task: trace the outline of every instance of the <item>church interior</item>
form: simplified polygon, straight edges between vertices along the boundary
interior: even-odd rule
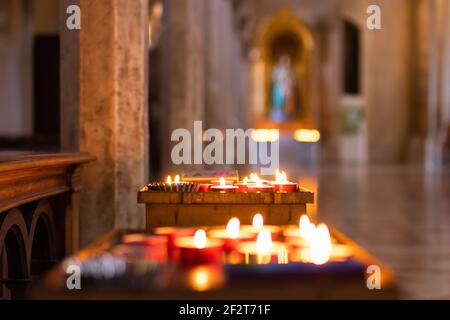
[[[205,225],[224,225],[242,209],[242,222],[260,211],[273,225],[298,224],[300,213],[336,229],[383,264],[395,281],[395,299],[450,299],[450,0],[68,0],[0,0],[0,299],[61,298],[50,289],[54,277],[45,277],[55,267],[99,250],[98,240],[116,230],[147,230],[149,226],[195,228]],[[189,194],[177,188],[184,183],[163,183],[164,190],[151,194],[152,182],[166,182],[166,177],[191,172],[212,172],[239,173],[238,180],[259,170],[259,164],[240,162],[200,162],[176,164],[173,160],[173,132],[182,127],[192,132],[195,121],[201,121],[204,129],[254,129],[250,137],[258,143],[279,144],[279,166],[298,187],[291,204],[274,204],[256,203],[234,204],[251,194],[228,196],[227,191],[211,192],[215,204],[208,203],[208,194],[190,197],[191,204],[175,203],[174,197]],[[244,294],[243,288],[227,284],[219,298]],[[261,191],[257,191],[258,201],[276,201],[278,195]],[[156,292],[163,298],[185,297],[179,292]],[[333,282],[324,289],[332,297]],[[121,299],[132,297],[122,292]]]

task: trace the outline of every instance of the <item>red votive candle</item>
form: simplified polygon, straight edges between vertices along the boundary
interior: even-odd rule
[[[239,233],[236,238],[230,238],[229,234],[228,234],[226,229],[213,229],[208,232],[208,234],[211,238],[218,239],[222,241],[223,241],[224,246],[224,250],[227,254],[235,250],[238,244],[243,241],[250,241],[255,239],[256,237],[254,234],[248,233],[239,232]]]
[[[146,234],[129,234],[124,236],[122,240],[123,244],[133,246],[139,247],[145,249],[145,257],[150,260],[164,262],[168,260],[168,242],[165,237],[148,235]]]
[[[224,177],[220,178],[220,184],[211,186],[211,190],[215,192],[230,193],[235,192],[238,188],[238,187],[226,183],[225,179],[223,178]],[[214,181],[213,182],[214,184]]]
[[[272,240],[276,240],[279,238],[281,230],[280,227],[271,225],[265,225],[261,228],[257,228],[251,225],[245,225],[241,227],[241,232],[244,233],[250,234],[252,235],[254,239],[258,236],[259,232],[263,231],[263,230],[271,232]]]
[[[297,190],[297,183],[289,182],[281,182],[273,181],[272,183],[276,192],[296,192]]]
[[[283,171],[280,172],[278,168],[276,172],[275,181],[270,182],[275,186],[275,191],[280,192],[296,192],[297,190],[297,184],[289,181],[287,180],[287,176],[285,172]]]
[[[193,229],[189,228],[162,227],[161,227],[154,229],[155,234],[165,237],[167,240],[168,253],[170,258],[175,261],[177,261],[179,257],[179,251],[175,245],[176,238],[193,236],[195,232]]]
[[[175,240],[175,245],[179,250],[180,263],[184,266],[207,265],[216,264],[220,264],[222,260],[223,244],[222,240],[212,239],[207,239],[205,231],[201,230],[197,230],[194,237],[182,237]]]
[[[212,188],[213,184],[200,184],[199,187],[198,192],[204,192],[202,193],[210,192],[211,190],[211,186]]]
[[[237,190],[238,192],[247,193],[248,191],[248,184],[246,183],[238,183],[234,185],[239,188]]]
[[[273,192],[275,191],[275,187],[273,185],[267,184],[248,184],[248,191],[249,193],[266,192]]]

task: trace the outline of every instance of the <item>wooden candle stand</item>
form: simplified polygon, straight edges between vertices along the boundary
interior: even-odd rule
[[[281,193],[274,192],[266,193],[224,193],[212,192],[202,193],[164,192],[150,191],[145,187],[138,192],[138,202],[146,205],[146,226],[148,230],[162,226],[177,226],[181,227],[223,225],[232,217],[238,217],[242,224],[251,224],[254,213],[260,213],[264,216],[266,224],[279,225],[297,224],[301,215],[306,213],[306,205],[314,203],[314,193],[300,187],[297,192]]]

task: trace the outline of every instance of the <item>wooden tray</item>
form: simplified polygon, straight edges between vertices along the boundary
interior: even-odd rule
[[[350,265],[328,266],[324,267],[305,264],[269,265],[250,266],[242,265],[228,265],[218,272],[214,270],[214,279],[226,279],[220,286],[202,292],[193,290],[189,280],[191,271],[180,268],[173,265],[164,265],[154,277],[158,286],[153,285],[150,277],[125,277],[125,281],[104,281],[100,284],[88,286],[82,281],[82,290],[67,290],[66,285],[66,280],[68,276],[61,265],[53,269],[32,291],[31,298],[40,299],[207,299],[272,299],[276,300],[285,299],[393,299],[398,297],[398,292],[393,274],[388,268],[366,251],[337,230],[330,228],[331,234],[339,242],[352,246],[354,254]],[[81,251],[73,257],[79,261],[86,261],[105,252],[120,241],[124,235],[131,231],[118,230],[112,232],[93,245]],[[381,270],[381,290],[368,290],[366,283],[367,274],[364,272],[369,265],[378,265]],[[160,285],[163,278],[165,285]]]
[[[298,192],[282,193],[218,193],[214,192],[202,193],[162,192],[149,191],[145,187],[138,192],[138,202],[146,205],[146,225],[149,230],[155,227],[166,226],[188,226],[211,225],[223,225],[232,217],[238,217],[243,224],[250,224],[255,213],[261,213],[268,224],[278,225],[297,224],[301,215],[307,213],[307,204],[314,204],[314,193],[300,187]]]

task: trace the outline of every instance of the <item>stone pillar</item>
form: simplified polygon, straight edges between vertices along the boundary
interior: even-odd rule
[[[430,28],[429,29],[429,45],[430,45],[428,82],[429,86],[428,95],[427,126],[427,138],[425,152],[425,165],[428,170],[438,170],[442,169],[443,161],[443,149],[450,120],[450,96],[448,92],[448,88],[450,84],[450,76],[448,75],[450,71],[450,21],[449,17],[450,11],[450,4],[445,0],[438,0],[434,1],[428,0]]]
[[[161,146],[162,157],[162,172],[166,173],[183,171],[183,167],[175,167],[171,160],[171,134],[174,129],[185,128],[193,132],[193,121],[204,119],[204,112],[205,62],[205,6],[206,0],[172,1],[164,1],[164,9],[165,15],[163,25],[162,42],[163,88],[162,101],[166,116],[162,119],[164,123],[161,136],[164,140]],[[188,166],[184,168],[192,170],[193,166]]]
[[[97,157],[97,161],[84,169],[82,178],[85,190],[81,195],[80,207],[81,227],[81,243],[85,245],[113,228],[137,228],[144,227],[144,208],[136,204],[137,190],[147,181],[148,155],[147,77],[148,37],[148,0],[79,0],[81,11],[81,31],[62,31],[62,128],[62,150],[78,150],[90,152]],[[66,17],[65,11],[67,2],[63,0],[61,10],[62,16]],[[65,25],[65,19],[62,19],[62,29]]]

